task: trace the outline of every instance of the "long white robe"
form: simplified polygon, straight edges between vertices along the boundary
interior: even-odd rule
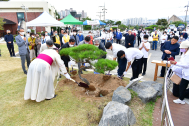
[[[61,70],[62,73],[67,73],[67,71],[63,62],[60,57],[60,56],[56,51],[52,49],[47,49],[49,50],[45,50],[40,54],[45,54],[49,56],[53,59],[53,61],[52,65],[41,59],[36,59],[32,62],[31,63],[28,70],[26,86],[25,85],[24,100],[30,100],[28,99],[35,100],[37,101],[35,102],[40,102],[46,99],[50,99],[54,97],[54,81],[55,77],[60,70]]]

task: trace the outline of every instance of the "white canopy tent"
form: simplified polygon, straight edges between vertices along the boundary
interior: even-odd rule
[[[64,26],[64,23],[59,21],[58,21],[54,18],[48,13],[45,11],[41,14],[41,15],[36,18],[37,19],[31,20],[31,21],[26,23],[26,27],[34,27],[38,26],[42,27],[51,26],[56,26],[60,27]]]

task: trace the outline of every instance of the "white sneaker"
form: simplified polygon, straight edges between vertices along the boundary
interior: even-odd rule
[[[175,103],[178,104],[185,104],[185,101],[183,100],[177,99],[172,101]]]

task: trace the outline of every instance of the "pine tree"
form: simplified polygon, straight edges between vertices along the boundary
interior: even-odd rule
[[[65,48],[60,51],[60,55],[68,55],[74,59],[77,63],[88,63],[91,65],[86,67],[80,68],[80,69],[78,73],[81,80],[82,80],[89,85],[89,83],[87,79],[81,77],[81,74],[82,70],[89,69],[93,69],[92,65],[94,65],[96,67],[95,70],[96,71],[100,73],[104,73],[105,71],[109,71],[113,70],[117,66],[117,62],[115,61],[108,60],[106,59],[102,59],[102,55],[103,56],[107,54],[106,52],[99,49],[96,46],[88,44],[85,44],[70,48]],[[90,62],[95,60],[98,60],[98,62],[94,64],[93,64]]]

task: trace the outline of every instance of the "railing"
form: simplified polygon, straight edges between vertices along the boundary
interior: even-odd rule
[[[163,101],[161,109],[161,126],[174,126],[174,125],[170,111],[169,105],[168,102],[167,93],[172,83],[172,80],[171,82],[170,78],[172,75],[173,73],[169,70],[171,69],[170,67],[166,73],[165,80],[164,79],[163,93],[162,97]],[[167,67],[166,68],[167,70]]]

